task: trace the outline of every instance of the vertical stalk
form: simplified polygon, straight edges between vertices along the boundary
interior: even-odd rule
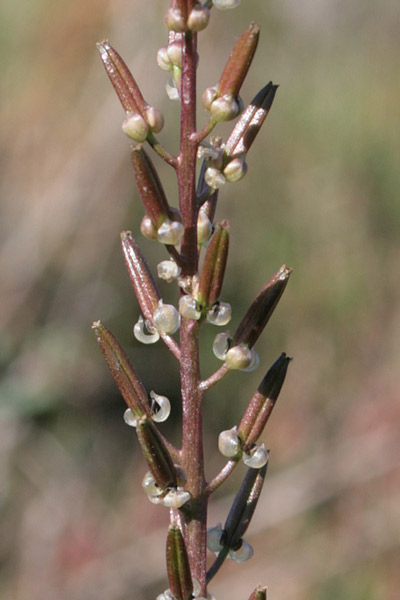
[[[207,500],[205,488],[201,404],[202,396],[199,386],[201,380],[200,373],[197,323],[186,319],[182,319],[180,338],[181,352],[180,372],[181,376],[182,410],[182,456],[187,478],[186,490],[190,492],[192,499],[192,508],[190,514],[186,516],[186,542],[191,568],[192,576],[200,582],[202,589],[202,594],[206,595],[206,530]],[[192,275],[197,272],[198,264],[197,236],[196,169],[197,141],[192,137],[196,130],[196,58],[197,34],[189,31],[184,34],[182,64],[181,93],[181,116],[180,149],[177,172],[179,197],[179,205],[185,230],[181,245],[183,275]]]

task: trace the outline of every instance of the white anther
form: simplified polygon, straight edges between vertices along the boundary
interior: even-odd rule
[[[230,321],[232,316],[232,309],[230,303],[220,302],[216,302],[213,306],[208,312],[206,318],[207,322],[217,326],[223,326],[227,325]]]
[[[168,219],[166,219],[159,228],[157,232],[157,237],[158,241],[164,244],[169,245],[176,245],[180,240],[184,232],[184,228],[181,222],[176,221],[172,221],[172,222]]]
[[[135,338],[139,341],[145,344],[150,344],[154,343],[158,341],[160,337],[159,333],[156,328],[152,326],[148,320],[144,321],[143,317],[139,316],[138,322],[135,325],[133,331]],[[146,328],[149,333],[145,333],[144,328]]]
[[[213,345],[213,352],[216,357],[221,360],[225,360],[228,351],[230,347],[230,335],[229,330],[228,332],[220,333],[215,337]]]
[[[207,548],[212,552],[217,553],[221,551],[223,547],[221,541],[223,530],[220,522],[214,527],[207,529]]]
[[[240,548],[236,551],[231,549],[229,552],[229,557],[235,561],[239,563],[244,562],[250,559],[253,555],[254,551],[251,545],[244,540],[242,540],[242,544]]]
[[[238,435],[237,425],[229,430],[223,431],[219,434],[218,442],[218,446],[219,450],[223,456],[230,458],[235,456],[239,452],[241,448],[241,443],[240,439]]]
[[[169,283],[171,282],[179,276],[181,272],[181,269],[172,258],[169,260],[165,260],[160,262],[157,266],[157,271],[158,277],[164,280]]]
[[[191,497],[189,492],[185,492],[183,489],[179,487],[175,489],[171,489],[163,499],[162,502],[163,505],[170,508],[174,508],[178,509],[179,508],[189,501]]]
[[[151,406],[151,417],[154,422],[164,422],[168,418],[171,411],[171,406],[170,402],[168,398],[164,396],[156,394],[153,390],[150,393],[150,397],[152,401]]]
[[[124,413],[123,418],[126,424],[132,427],[136,428],[137,426],[137,418],[134,414],[132,410],[129,408],[127,408]]]
[[[163,491],[158,485],[155,480],[151,472],[149,470],[145,475],[142,481],[142,486],[147,496],[152,497],[157,497],[161,495]]]
[[[177,309],[173,305],[167,304],[163,304],[162,300],[160,300],[158,306],[154,312],[153,317],[153,321],[155,326],[159,332],[163,333],[172,334],[177,331],[180,325],[180,315]]]
[[[265,449],[264,443],[257,445],[252,449],[251,449],[249,453],[243,453],[243,461],[246,466],[257,469],[259,469],[266,465],[269,459],[269,451]]]
[[[201,310],[199,310],[198,304],[195,298],[191,295],[183,295],[179,300],[179,311],[182,316],[187,319],[199,320],[201,316]]]

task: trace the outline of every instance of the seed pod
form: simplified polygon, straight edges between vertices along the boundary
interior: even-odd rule
[[[248,600],[267,600],[267,589],[266,587],[262,587],[259,585],[253,592],[249,598]]]
[[[146,213],[150,218],[155,228],[158,229],[166,219],[172,219],[173,214],[170,208],[161,183],[154,165],[145,151],[139,147],[131,146],[131,159],[135,174],[136,181],[139,191]]]
[[[160,295],[145,259],[139,246],[129,231],[121,233],[121,238],[123,251],[130,278],[140,307],[146,319],[153,323],[153,314],[158,305],[160,299]]]
[[[271,316],[285,288],[289,277],[291,273],[291,269],[283,265],[279,270],[267,283],[261,290],[244,316],[235,333],[233,338],[235,346],[242,343],[246,344],[251,348],[256,342]]]
[[[201,305],[207,310],[218,300],[222,287],[225,271],[229,247],[229,225],[227,221],[222,221],[217,227],[209,242],[205,256],[203,266],[200,277],[199,285],[198,300]]]
[[[167,570],[170,589],[173,595],[176,600],[191,600],[193,591],[193,584],[190,571],[190,566],[184,538],[180,530],[177,526],[173,526],[168,530],[166,549]]]
[[[269,82],[254,98],[247,107],[238,120],[226,143],[224,151],[226,157],[234,158],[247,153],[268,114],[274,99],[278,86]]]
[[[235,498],[225,523],[223,544],[228,547],[235,549],[240,542],[248,527],[255,510],[263,485],[267,469],[267,464],[259,470],[249,468],[244,478],[240,488]]]
[[[148,106],[144,99],[136,82],[124,61],[114,48],[111,47],[106,39],[102,42],[97,44],[104,67],[125,111],[129,113],[138,113],[145,119],[145,112]]]
[[[248,71],[255,53],[259,37],[260,27],[252,23],[241,36],[235,46],[226,64],[218,84],[217,92],[219,97],[229,94],[235,99],[238,95],[242,84]]]
[[[155,481],[160,488],[165,489],[171,487],[176,487],[177,483],[174,465],[171,457],[156,427],[152,421],[148,419],[142,419],[138,422],[136,430],[141,448]]]
[[[252,398],[243,416],[239,425],[238,432],[246,450],[257,441],[263,430],[270,416],[284,382],[286,375],[289,363],[291,359],[283,352],[280,357],[275,361],[266,374]]]
[[[113,377],[128,407],[136,417],[141,417],[144,415],[150,416],[150,410],[146,391],[127,355],[114,336],[100,321],[93,323],[92,327],[95,333],[102,353],[109,367]]]

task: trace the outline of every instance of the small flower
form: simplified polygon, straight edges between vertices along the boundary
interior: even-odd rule
[[[135,141],[140,143],[145,141],[147,137],[149,129],[149,126],[141,115],[137,113],[128,113],[128,114],[122,125],[122,131],[129,137]]]
[[[234,370],[238,369],[243,370],[249,367],[253,359],[253,355],[251,350],[247,344],[240,344],[234,346],[227,351],[225,359],[226,364],[230,369]]]
[[[254,551],[251,545],[244,540],[243,539],[240,548],[236,550],[231,549],[229,552],[229,557],[236,562],[241,563],[246,561],[250,559],[253,555]]]
[[[164,280],[168,283],[172,282],[173,280],[178,278],[181,272],[181,269],[172,258],[169,260],[165,260],[160,262],[157,266],[157,271],[158,277]]]
[[[145,475],[142,481],[142,486],[147,496],[152,497],[159,497],[165,492],[161,489],[155,481],[154,477],[149,470]]]
[[[226,181],[225,177],[219,169],[215,167],[207,167],[204,174],[204,179],[208,186],[213,189],[219,189],[223,187]]]
[[[232,317],[232,309],[230,304],[225,302],[221,302],[217,301],[208,312],[206,320],[210,323],[217,326],[223,326],[227,325],[230,321]]]
[[[171,221],[168,219],[166,219],[159,228],[157,232],[157,237],[158,241],[164,244],[169,245],[175,245],[179,242],[182,237],[184,233],[184,228],[181,222],[175,221]]]
[[[231,345],[231,340],[229,330],[228,332],[220,333],[215,337],[213,345],[213,352],[216,357],[221,360],[225,360],[228,351]]]
[[[187,25],[190,30],[197,32],[204,30],[207,26],[209,22],[210,16],[210,10],[206,7],[194,7],[188,16]]]
[[[123,418],[125,422],[128,426],[136,428],[137,426],[138,419],[130,408],[127,408],[124,413]]]
[[[197,301],[192,295],[183,295],[179,300],[179,312],[181,316],[187,319],[199,320],[202,314]]]
[[[246,175],[247,171],[247,163],[243,159],[239,158],[235,158],[229,162],[223,170],[223,174],[225,178],[228,182],[232,183],[236,182],[240,180]]]

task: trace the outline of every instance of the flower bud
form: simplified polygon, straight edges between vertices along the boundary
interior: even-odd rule
[[[238,369],[242,370],[247,368],[251,363],[253,357],[251,349],[245,344],[240,344],[232,347],[226,352],[225,362],[229,369],[235,370]]]
[[[171,405],[169,399],[165,396],[159,395],[152,391],[150,392],[151,404],[151,417],[153,421],[158,423],[166,421],[170,414],[171,410]]]
[[[158,50],[157,54],[157,58],[156,58],[158,66],[162,69],[166,71],[172,71],[173,67],[173,64],[169,56],[168,51],[168,46],[163,46]]]
[[[266,284],[259,293],[249,308],[239,325],[236,331],[233,339],[235,344],[247,344],[250,349],[254,345],[270,318],[287,284],[288,279],[292,270],[283,265],[279,270]]]
[[[159,278],[164,280],[168,283],[172,282],[173,280],[178,278],[181,272],[181,269],[172,258],[169,260],[165,260],[160,262],[157,266],[157,273]]]
[[[169,304],[164,304],[160,299],[158,306],[154,312],[153,317],[153,322],[158,331],[164,333],[168,334],[172,334],[176,332],[180,325],[180,314],[174,306]]]
[[[145,259],[138,244],[132,237],[130,232],[121,232],[121,239],[124,256],[128,271],[136,296],[144,317],[152,323],[153,313],[160,299],[160,295],[157,288]]]
[[[151,344],[155,343],[160,339],[160,335],[156,328],[146,319],[146,323],[140,314],[138,321],[135,325],[133,329],[133,333],[135,338],[142,343],[147,344]],[[145,326],[148,333],[144,331]]]
[[[168,56],[173,65],[174,66],[179,68],[180,69],[182,65],[182,45],[181,41],[174,41],[168,45],[167,50]]]
[[[241,441],[238,435],[238,430],[236,426],[231,429],[224,431],[219,434],[218,442],[218,446],[219,450],[223,456],[230,458],[235,457],[241,450]]]
[[[206,7],[194,7],[188,17],[187,24],[188,28],[192,31],[198,32],[204,30],[207,26],[209,22],[210,16],[210,10]]]
[[[213,347],[213,352],[216,357],[221,360],[225,360],[228,351],[231,346],[232,341],[230,337],[230,333],[228,332],[218,333],[214,340]]]
[[[184,16],[179,8],[175,8],[171,7],[168,10],[165,16],[165,22],[169,30],[177,32],[184,32],[186,29],[186,21]]]
[[[235,158],[227,164],[223,171],[224,176],[227,181],[233,183],[238,181],[242,179],[246,175],[247,171],[247,163],[243,159],[239,158]]]
[[[175,470],[172,459],[157,429],[152,421],[148,419],[141,419],[137,425],[136,431],[138,436],[138,440],[142,451],[157,485],[163,490],[172,487],[176,487],[177,482]]]
[[[256,445],[247,453],[243,453],[243,461],[245,465],[254,469],[259,469],[263,467],[268,463],[269,457],[269,451],[265,449],[264,442],[260,445]]]
[[[181,222],[174,221],[170,221],[169,219],[166,219],[159,228],[157,232],[157,238],[159,242],[168,245],[175,245],[179,242],[182,237],[184,233],[184,228]]]
[[[182,488],[178,487],[179,488],[174,488],[169,491],[163,499],[162,504],[169,508],[173,508],[177,509],[182,507],[186,503],[190,500],[191,497],[189,492],[184,491]]]
[[[182,295],[179,301],[179,312],[181,316],[187,319],[199,320],[201,316],[201,308],[199,311],[199,305],[195,298],[191,295]]]
[[[217,301],[208,312],[206,320],[210,323],[217,326],[224,326],[230,322],[232,315],[232,309],[230,303],[221,302]]]
[[[174,79],[170,79],[166,84],[165,87],[167,95],[169,99],[175,101],[180,99],[180,95],[178,89],[177,90],[177,85]]]
[[[192,598],[193,586],[189,560],[184,539],[180,530],[175,524],[168,530],[166,549],[166,555],[168,579],[171,592],[176,600],[188,600]]]
[[[142,417],[144,415],[150,415],[146,391],[134,368],[126,354],[114,336],[104,325],[98,321],[93,323],[92,327],[95,333],[102,353],[110,369],[112,375],[129,409],[132,411],[134,418]]]

